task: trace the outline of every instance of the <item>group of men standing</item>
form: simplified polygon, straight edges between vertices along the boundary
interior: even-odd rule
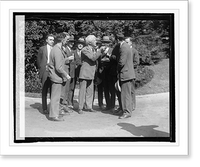
[[[138,52],[132,47],[130,38],[124,38],[123,34],[117,34],[117,40],[118,42],[114,45],[108,36],[104,36],[100,42],[94,35],[88,35],[85,39],[81,38],[76,42],[76,49],[72,50],[75,42],[74,37],[64,32],[57,35],[58,43],[54,45],[54,36],[51,34],[47,36],[46,40],[47,44],[39,49],[37,60],[39,71],[39,76],[42,82],[42,103],[43,113],[49,115],[49,120],[56,121],[64,121],[63,116],[73,111],[73,107],[74,91],[76,86],[77,80],[79,81],[78,112],[79,114],[83,114],[85,109],[89,112],[97,112],[93,110],[93,106],[95,87],[97,87],[98,95],[98,103],[101,110],[111,111],[114,114],[118,114],[120,119],[131,117],[132,112],[135,108],[135,78],[134,65],[138,63]],[[47,105],[47,93],[49,88],[50,90],[50,107],[48,112]],[[116,95],[117,95],[119,103],[118,109],[115,108],[115,103]],[[106,101],[106,108],[103,104],[103,93]]]

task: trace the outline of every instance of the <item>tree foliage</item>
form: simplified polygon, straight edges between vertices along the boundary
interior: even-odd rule
[[[101,38],[104,35],[109,35],[114,39],[116,34],[120,32],[126,36],[133,37],[135,46],[138,51],[139,50],[141,63],[146,64],[152,64],[153,58],[158,59],[164,57],[169,57],[168,50],[169,52],[169,22],[166,20],[26,20],[25,25],[25,78],[29,79],[37,74],[37,68],[36,59],[39,47],[45,44],[46,35],[50,33],[55,35],[60,32],[64,31],[74,35],[75,39],[77,39],[80,37],[85,37],[90,34],[94,34],[96,36]],[[159,54],[163,52],[165,54]]]

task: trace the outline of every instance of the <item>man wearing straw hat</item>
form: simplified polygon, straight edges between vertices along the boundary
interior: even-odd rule
[[[74,51],[74,63],[73,61],[74,67],[74,77],[72,81],[71,79],[71,92],[72,90],[71,97],[71,104],[73,108],[74,106],[73,101],[75,88],[78,80],[79,79],[80,69],[82,64],[81,59],[81,52],[84,46],[85,46],[85,42],[84,38],[79,38],[77,42],[76,41],[76,45],[77,45],[75,50]]]
[[[106,103],[106,107],[105,109],[107,110],[111,109],[111,94],[109,86],[109,77],[110,59],[112,51],[110,45],[112,41],[110,40],[109,36],[103,36],[102,41],[101,39],[102,45],[103,46],[105,46],[105,50],[104,53],[98,61],[98,72],[97,70],[98,75],[102,82],[97,86],[98,90],[98,99],[99,107],[102,109],[104,109],[103,105],[103,95],[104,93]]]

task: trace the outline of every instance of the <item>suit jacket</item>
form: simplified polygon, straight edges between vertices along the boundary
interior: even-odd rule
[[[132,46],[131,47],[132,54],[133,56],[133,60],[134,68],[138,67],[136,66],[139,65],[140,61],[139,63],[139,54],[137,50]]]
[[[65,63],[64,68],[67,73],[72,77],[70,74],[70,65],[72,61],[73,60],[68,60],[68,57],[72,56],[72,54],[73,54],[71,50],[70,51],[68,47],[65,47],[65,55],[66,55],[65,59]],[[72,67],[71,66],[71,68],[72,68]],[[73,74],[73,73],[72,72],[72,74]]]
[[[112,53],[110,59],[110,69],[109,74],[113,76],[117,76],[117,66],[118,62],[117,64],[120,54],[119,56],[119,52],[120,44],[116,44],[113,48]]]
[[[133,63],[133,58],[131,49],[129,45],[125,42],[124,41],[120,47],[119,52],[119,56],[120,54],[119,59],[117,69],[119,76],[120,81],[125,81],[130,80],[135,78],[135,75]]]
[[[46,80],[48,76],[48,71],[46,69],[48,56],[47,45],[40,47],[39,50],[37,57],[37,64],[39,71],[39,77],[41,80],[41,81],[43,85]]]
[[[61,46],[63,45],[60,43],[59,43],[55,45],[52,49],[50,53],[49,71],[49,76],[51,80],[52,81],[56,83],[62,83],[67,81],[67,77],[68,73],[66,72],[64,68],[65,68],[65,60],[66,56],[64,51],[63,50]]]
[[[75,59],[74,57],[75,67],[75,73],[76,77],[79,77],[81,65],[82,65],[81,59],[81,55],[78,54],[78,50],[77,48],[74,52],[74,55]]]
[[[81,55],[82,66],[81,67],[79,77],[81,79],[93,80],[94,78],[95,73],[96,69],[96,61],[99,57],[101,55],[101,51],[100,50],[96,52],[92,50],[93,49],[89,46],[85,46],[82,50]]]

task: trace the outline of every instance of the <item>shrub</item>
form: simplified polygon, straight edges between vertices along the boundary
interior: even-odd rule
[[[135,85],[136,89],[140,87],[141,87],[149,82],[150,82],[154,75],[154,71],[145,66],[141,66],[141,65],[139,66],[135,69],[136,77]]]
[[[25,82],[25,92],[34,93],[41,93],[42,87],[41,80],[39,79],[39,75],[36,73],[29,73],[28,77],[26,77]]]

